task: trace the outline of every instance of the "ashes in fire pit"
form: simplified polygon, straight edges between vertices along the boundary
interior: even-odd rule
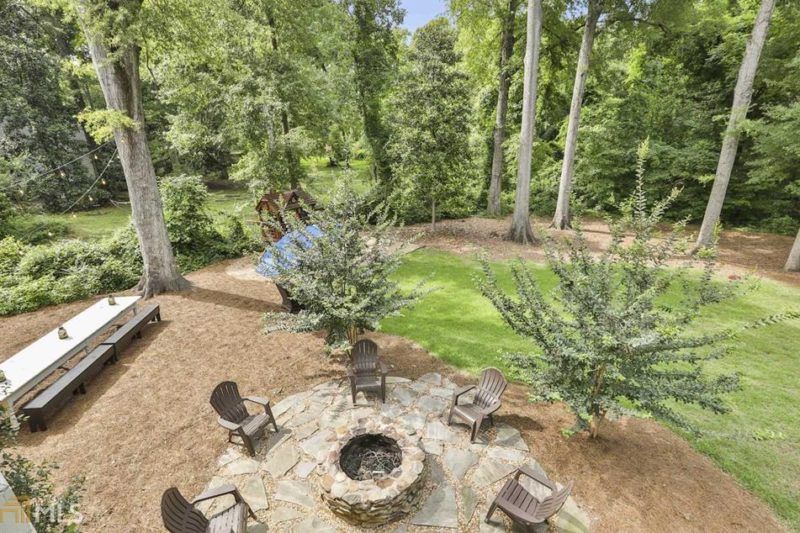
[[[402,463],[402,451],[395,440],[380,434],[367,434],[352,438],[343,448],[340,457],[340,466],[350,479],[358,480],[377,479],[387,476]]]

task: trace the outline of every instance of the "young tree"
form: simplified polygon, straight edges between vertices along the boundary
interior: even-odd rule
[[[161,198],[147,140],[139,68],[140,47],[136,41],[134,30],[142,5],[142,0],[108,3],[91,0],[73,0],[79,19],[87,40],[92,59],[105,99],[108,110],[103,116],[111,127],[124,172],[130,197],[133,220],[140,244],[143,260],[143,276],[138,287],[146,297],[172,290],[182,290],[188,288],[188,283],[179,272],[165,224]]]
[[[513,355],[512,362],[532,385],[536,399],[551,401],[563,400],[575,413],[577,429],[589,429],[594,438],[606,416],[626,413],[653,415],[687,429],[689,424],[668,404],[672,401],[693,403],[719,414],[727,410],[720,395],[738,389],[738,378],[734,375],[708,376],[702,363],[722,356],[726,348],[718,343],[736,335],[731,331],[697,333],[691,327],[705,307],[736,295],[737,284],[721,285],[713,277],[716,256],[711,248],[701,255],[705,267],[699,280],[692,269],[668,266],[669,259],[682,254],[687,244],[682,235],[684,223],[677,223],[670,234],[660,235],[659,224],[679,192],[675,189],[669,197],[650,206],[644,193],[643,176],[647,144],[641,145],[636,190],[623,211],[623,217],[611,224],[611,243],[599,256],[592,250],[578,222],[574,237],[561,246],[550,243],[546,248],[548,264],[559,280],[554,290],[544,291],[534,274],[521,264],[512,270],[517,293],[511,297],[501,288],[488,263],[484,261],[484,277],[479,281],[482,292],[490,299],[507,324],[518,334],[531,339],[541,352]],[[800,315],[800,312],[766,318],[746,328],[764,325]],[[678,302],[666,305],[664,297],[667,293]]]
[[[800,232],[799,230],[784,268],[788,271],[793,271],[797,272],[800,271]]]
[[[557,229],[566,229],[570,227],[570,218],[569,207],[572,184],[574,176],[574,167],[580,116],[586,81],[588,75],[590,58],[597,24],[602,12],[601,0],[588,0],[588,8],[576,71],[568,122],[556,209],[552,225]]]
[[[536,107],[538,77],[539,57],[543,11],[541,0],[529,0],[527,8],[526,49],[524,64],[524,76],[523,105],[515,204],[511,227],[509,233],[509,238],[516,242],[527,244],[535,241],[530,222],[530,187],[533,143],[535,131]]]
[[[774,7],[774,0],[762,0],[760,9],[755,22],[751,36],[747,43],[745,53],[739,70],[729,119],[724,136],[718,164],[712,189],[695,246],[694,251],[711,245],[720,216],[736,156],[742,123],[746,118],[752,95],[754,81],[762,49],[765,43]]]
[[[415,206],[427,206],[430,215],[431,229],[435,229],[438,213],[443,210],[457,211],[466,201],[473,186],[473,168],[469,152],[469,122],[470,104],[466,77],[459,68],[460,55],[455,51],[456,32],[445,18],[437,18],[416,31],[408,55],[408,63],[402,72],[397,93],[392,100],[393,116],[393,132],[389,141],[388,152],[391,157],[396,185],[390,201],[391,206],[404,214],[415,211]]]
[[[509,90],[511,82],[510,62],[513,52],[515,38],[514,29],[519,0],[508,0],[507,10],[503,19],[501,39],[498,81],[498,91],[496,111],[496,119],[493,134],[493,142],[492,163],[488,196],[487,213],[491,216],[499,216],[501,212],[500,193],[501,194],[504,157],[504,149],[503,145],[505,140]]]
[[[400,265],[402,244],[394,240],[393,222],[382,207],[368,212],[365,200],[356,195],[349,183],[341,182],[334,191],[330,201],[323,211],[310,212],[311,227],[285,216],[295,237],[289,245],[269,247],[272,257],[271,265],[277,282],[286,289],[304,310],[295,315],[287,313],[268,313],[265,318],[267,333],[278,330],[303,331],[326,329],[328,345],[354,344],[361,330],[375,330],[383,318],[397,313],[404,307],[413,303],[421,294],[419,286],[406,294],[390,276]]]

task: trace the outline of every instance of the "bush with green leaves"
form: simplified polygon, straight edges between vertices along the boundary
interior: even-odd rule
[[[78,532],[79,506],[84,490],[85,478],[76,476],[70,480],[61,492],[57,493],[51,480],[52,472],[59,467],[53,463],[36,464],[21,455],[8,452],[8,448],[15,444],[19,427],[13,423],[6,406],[3,403],[0,407],[0,470],[38,533],[71,533]],[[0,371],[0,391],[4,391],[7,387],[5,376]]]
[[[326,329],[328,345],[353,344],[361,330],[375,330],[384,317],[400,313],[401,309],[415,302],[421,293],[421,285],[408,292],[403,292],[390,276],[400,265],[399,250],[403,244],[394,240],[393,220],[388,217],[385,209],[367,210],[365,200],[355,193],[349,183],[345,182],[334,191],[328,205],[322,210],[310,212],[310,223],[321,230],[321,236],[316,236],[302,223],[288,215],[284,219],[289,221],[290,229],[298,236],[288,248],[270,247],[277,272],[276,282],[282,285],[304,309],[300,314],[270,313],[266,314],[266,331],[285,330],[296,331]]]
[[[510,355],[510,362],[531,385],[535,401],[564,401],[576,415],[576,426],[572,431],[589,429],[594,437],[605,418],[622,414],[653,416],[690,430],[689,423],[670,406],[671,402],[692,403],[720,414],[727,411],[722,396],[739,388],[737,375],[711,375],[704,370],[704,362],[723,356],[736,331],[708,333],[694,326],[704,308],[738,294],[738,282],[722,283],[714,278],[715,250],[705,251],[699,259],[704,264],[701,276],[688,264],[678,268],[667,263],[684,252],[683,223],[674,224],[672,232],[662,236],[658,225],[679,192],[650,206],[643,189],[643,171],[647,150],[645,143],[640,151],[637,186],[620,219],[611,222],[611,243],[602,253],[593,252],[578,220],[574,235],[565,243],[546,243],[547,263],[559,280],[550,295],[545,293],[533,273],[520,263],[512,269],[516,293],[513,297],[500,287],[487,261],[483,265],[484,276],[477,283],[514,332],[532,340],[539,352]],[[794,315],[768,317],[757,325],[772,323]]]

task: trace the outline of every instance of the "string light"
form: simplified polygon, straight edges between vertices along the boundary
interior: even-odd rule
[[[60,171],[60,175],[61,177],[65,177],[66,175],[64,171]]]
[[[103,179],[102,178],[101,183],[103,186],[107,185],[107,183],[105,179]]]

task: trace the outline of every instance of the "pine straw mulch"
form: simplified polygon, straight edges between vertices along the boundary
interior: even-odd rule
[[[19,451],[35,461],[47,460],[59,463],[58,483],[78,473],[87,476],[87,490],[82,510],[85,516],[84,532],[161,531],[160,496],[172,484],[190,497],[200,492],[215,471],[216,458],[226,447],[225,437],[208,402],[209,393],[221,379],[238,381],[244,394],[268,395],[275,401],[323,381],[343,376],[343,366],[326,358],[320,336],[277,333],[267,337],[259,333],[263,311],[278,309],[279,295],[272,284],[230,275],[250,269],[247,259],[215,265],[188,276],[195,288],[190,292],[158,297],[164,322],[145,328],[144,338],[135,342],[116,365],[105,369],[87,389],[51,421],[48,432],[21,432]],[[607,427],[596,442],[579,435],[566,441],[558,431],[570,423],[564,407],[528,405],[524,387],[511,385],[500,418],[521,430],[533,454],[556,480],[576,479],[575,498],[588,511],[596,531],[683,531],[778,530],[782,527],[766,506],[672,432],[652,421],[626,419]],[[44,309],[34,313],[0,319],[0,359],[4,359],[93,302],[85,301]],[[395,374],[415,378],[429,371],[439,371],[463,384],[464,378],[413,343],[398,337],[374,334]]]

